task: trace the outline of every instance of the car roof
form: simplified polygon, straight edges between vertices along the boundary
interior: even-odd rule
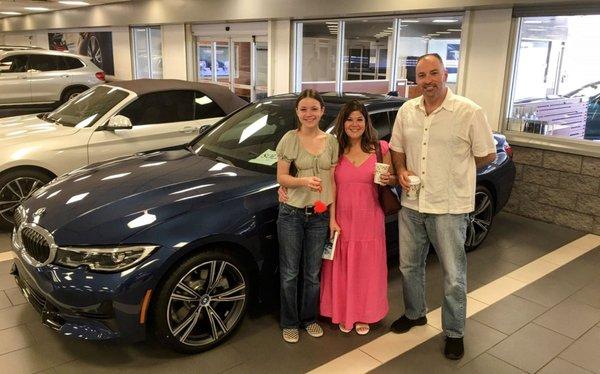
[[[137,79],[133,80],[116,81],[105,84],[110,86],[122,88],[134,92],[139,96],[150,93],[177,90],[189,90],[200,91],[204,93],[214,101],[228,114],[244,106],[248,103],[230,91],[227,87],[211,83],[203,83],[172,79]]]
[[[35,46],[17,45],[0,45],[0,50],[6,51],[19,50],[38,50],[43,49],[43,48]]]
[[[319,92],[326,106],[341,106],[351,101],[356,100],[360,102],[370,110],[377,109],[380,105],[384,108],[391,107],[400,107],[406,100],[404,98],[382,94],[378,94],[354,92],[345,92],[341,93],[335,92]],[[289,93],[272,96],[261,100],[264,101],[274,100],[295,101],[300,93]]]
[[[33,54],[38,55],[49,55],[60,56],[73,57],[86,60],[90,60],[90,57],[76,54],[72,53],[52,50],[36,49],[21,49],[17,50],[5,51],[0,50],[0,54],[5,55],[10,55],[25,54],[29,55]]]

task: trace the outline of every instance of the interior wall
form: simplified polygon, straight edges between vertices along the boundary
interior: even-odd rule
[[[468,44],[465,67],[461,74],[465,74],[465,83],[460,93],[474,101],[484,109],[492,129],[497,131],[501,129],[502,118],[500,118],[504,104],[502,101],[506,72],[509,67],[508,62],[512,8],[495,10],[477,10],[471,12],[469,32],[467,39]]]
[[[166,25],[162,26],[162,48],[163,70],[163,78],[168,79],[175,79],[188,80],[186,64],[187,60],[186,53],[186,44],[185,25],[181,24],[176,25]]]
[[[276,21],[269,21],[268,47],[269,59],[269,95],[287,93],[292,90],[290,85],[292,73],[291,64],[291,36],[292,30],[291,25],[291,21],[287,20],[280,20]]]
[[[112,31],[113,55],[115,75],[108,78],[114,80],[125,80],[132,79],[133,76],[130,38],[129,27],[121,27],[117,28],[108,29],[105,31]]]

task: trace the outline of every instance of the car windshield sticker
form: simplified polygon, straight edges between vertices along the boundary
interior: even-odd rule
[[[254,163],[259,164],[270,166],[274,165],[277,161],[277,154],[274,150],[267,149],[267,150],[257,157],[249,160],[250,163]]]

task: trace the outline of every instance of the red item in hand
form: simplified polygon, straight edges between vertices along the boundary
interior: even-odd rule
[[[324,213],[326,210],[327,212],[327,206],[323,201],[319,200],[318,200],[314,202],[314,212],[317,213]]]

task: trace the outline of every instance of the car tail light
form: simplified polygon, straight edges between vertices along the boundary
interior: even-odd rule
[[[102,71],[98,71],[100,72],[96,72],[96,75],[95,73],[96,78],[102,81],[105,81],[105,73]]]
[[[505,142],[503,148],[507,155],[512,159],[513,157],[513,151],[511,147],[508,143],[509,142]]]

